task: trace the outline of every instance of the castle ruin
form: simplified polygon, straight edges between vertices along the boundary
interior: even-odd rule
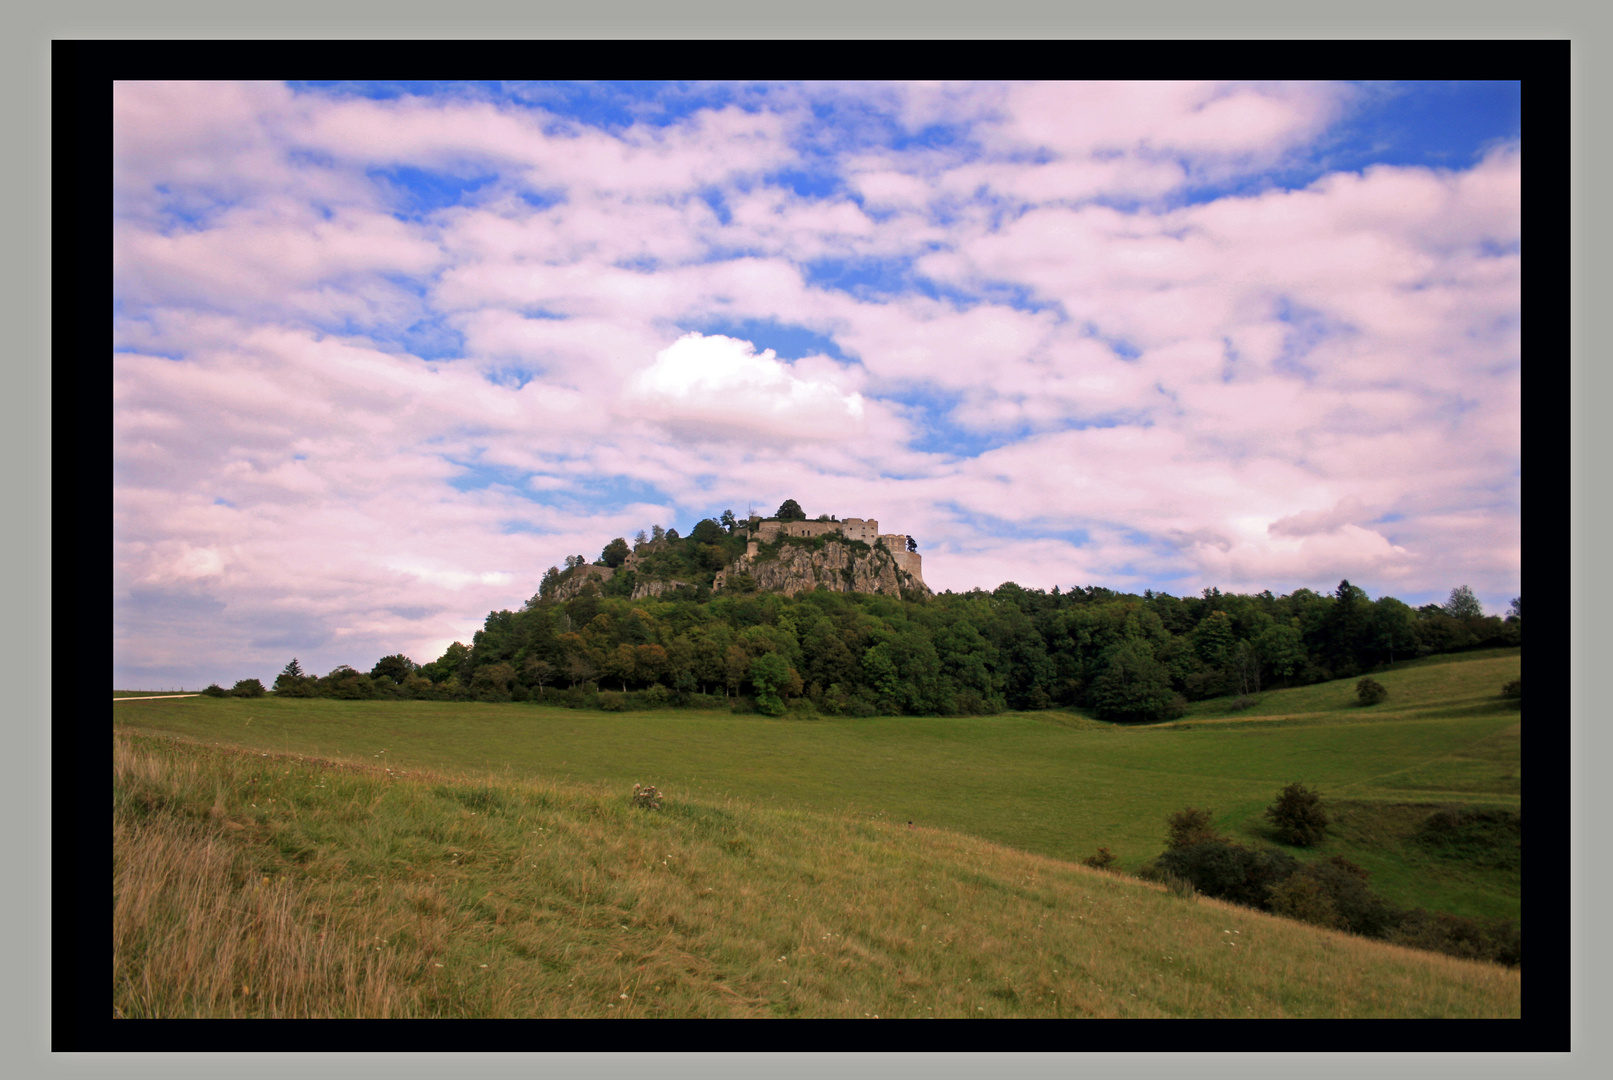
[[[839,535],[848,540],[856,540],[875,546],[883,545],[891,555],[897,567],[922,582],[922,559],[918,552],[909,550],[910,537],[906,534],[880,533],[878,520],[855,518],[826,521],[782,521],[753,515],[748,519],[753,535],[748,544],[747,558],[756,558],[760,544],[770,542],[780,536],[810,539],[830,535]]]

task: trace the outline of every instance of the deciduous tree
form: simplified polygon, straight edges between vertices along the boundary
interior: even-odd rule
[[[630,549],[625,538],[618,537],[606,545],[602,551],[600,561],[607,567],[616,568],[621,566],[630,553]]]
[[[1453,618],[1461,619],[1483,616],[1482,606],[1469,586],[1462,585],[1453,589],[1444,607],[1445,613]]]
[[[1280,838],[1289,843],[1301,846],[1310,846],[1321,840],[1325,835],[1330,820],[1322,806],[1320,795],[1297,782],[1288,785],[1279,793],[1275,802],[1265,810],[1265,815],[1273,824]]]

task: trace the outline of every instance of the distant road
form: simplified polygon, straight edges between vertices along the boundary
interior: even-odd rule
[[[168,698],[175,698],[201,696],[198,692],[190,694],[147,695],[125,697],[114,697],[113,702],[137,700],[148,700]]]

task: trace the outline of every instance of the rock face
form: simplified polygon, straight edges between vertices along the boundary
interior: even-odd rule
[[[642,580],[636,582],[630,598],[634,600],[661,595],[691,583],[675,580]]]
[[[574,570],[568,571],[565,580],[561,581],[555,589],[553,598],[558,601],[568,600],[580,595],[587,584],[593,582],[596,590],[611,578],[615,572],[613,568],[595,565],[585,565]]]
[[[714,592],[734,591],[745,586],[741,576],[747,574],[757,589],[791,595],[814,590],[821,586],[831,591],[881,594],[899,596],[904,588],[927,594],[931,591],[921,580],[901,568],[891,552],[882,547],[870,547],[859,544],[857,550],[847,543],[830,540],[818,547],[781,543],[775,554],[745,555],[718,572],[713,587]]]

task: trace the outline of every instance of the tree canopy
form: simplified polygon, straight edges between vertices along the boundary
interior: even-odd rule
[[[732,572],[720,593],[711,591],[714,575],[744,553],[748,534],[709,519],[696,523],[686,538],[658,527],[657,543],[639,548],[633,566],[575,592],[561,588],[583,563],[576,555],[545,572],[538,592],[519,611],[491,611],[469,645],[458,641],[420,668],[400,653],[381,659],[367,674],[344,665],[322,677],[308,676],[294,659],[274,682],[275,695],[549,702],[594,707],[603,688],[657,705],[753,700],[757,708],[776,711],[803,697],[827,714],[987,714],[1007,709],[1080,708],[1113,722],[1150,722],[1179,715],[1186,702],[1366,674],[1385,664],[1441,652],[1521,643],[1521,620],[1478,615],[1454,617],[1438,603],[1414,610],[1393,597],[1372,598],[1346,580],[1332,593],[1236,594],[1208,588],[1200,596],[1134,595],[1092,585],[1047,591],[1006,582],[994,590],[904,597],[816,591],[788,597],[758,590],[749,575]],[[643,581],[684,582],[647,597],[631,598]],[[627,545],[618,537],[601,556],[609,562]]]

